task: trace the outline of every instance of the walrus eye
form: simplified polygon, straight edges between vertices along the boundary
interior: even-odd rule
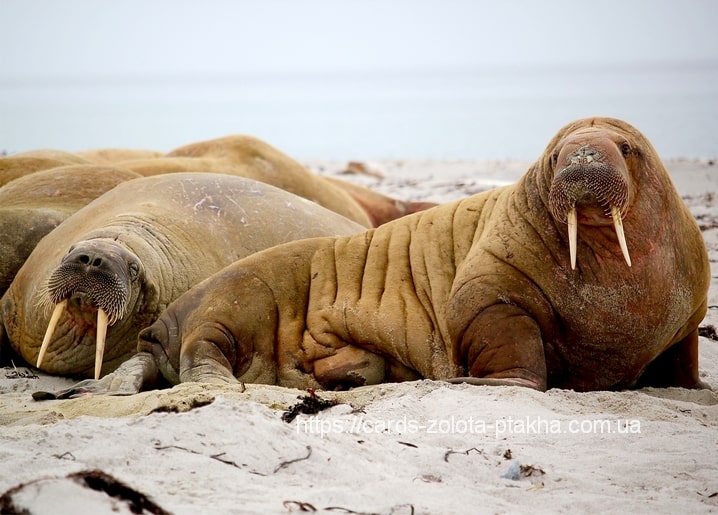
[[[623,156],[626,157],[632,153],[632,151],[631,147],[627,142],[623,142],[620,146],[620,150],[621,150]]]
[[[130,278],[132,281],[136,280],[139,274],[139,266],[136,262],[131,262],[129,265],[129,272]]]
[[[555,168],[557,163],[558,157],[558,150],[557,150],[552,153],[550,161],[551,163],[551,167],[554,168]]]

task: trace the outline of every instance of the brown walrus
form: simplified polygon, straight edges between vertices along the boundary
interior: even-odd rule
[[[377,227],[395,219],[417,212],[425,210],[438,205],[437,203],[424,201],[407,201],[393,198],[358,184],[329,176],[324,179],[341,188],[349,194],[366,212],[369,217],[372,227]]]
[[[65,219],[85,205],[121,182],[141,177],[140,175],[130,171],[106,166],[88,165],[69,165],[24,175],[0,187],[0,275],[0,297],[6,291],[15,275],[39,241]]]
[[[311,239],[282,245],[236,262],[201,283],[173,302],[154,324],[141,332],[135,368],[120,370],[113,383],[128,387],[130,375],[152,377],[158,370],[170,380],[220,382],[257,381],[303,388],[332,388],[418,378],[527,386],[541,390],[558,387],[583,391],[654,386],[703,387],[698,377],[698,325],[705,315],[710,274],[706,248],[695,220],[680,198],[652,145],[639,131],[621,120],[591,117],[574,122],[561,129],[538,160],[515,185],[499,188],[397,220],[351,237]],[[109,380],[69,391],[114,391]]]
[[[189,144],[173,150],[166,154],[156,151],[144,149],[102,148],[79,151],[73,154],[55,150],[40,150],[0,158],[0,185],[18,177],[47,169],[69,164],[91,164],[116,166],[147,176],[170,173],[193,172],[223,173],[251,178],[275,186],[313,201],[367,227],[373,227],[407,214],[437,205],[429,202],[412,202],[392,198],[360,185],[312,173],[295,160],[262,140],[248,135],[230,135],[223,137]]]
[[[182,146],[160,157],[120,161],[116,164],[146,176],[181,171],[206,171],[239,175],[270,184],[313,201],[367,227],[374,227],[407,214],[437,205],[429,202],[411,202],[388,197],[363,186],[313,173],[292,158],[260,139],[246,135],[232,135]],[[79,154],[89,158],[95,155],[113,155],[110,149]]]
[[[110,148],[99,148],[95,149],[91,149],[75,152],[75,155],[94,164],[101,165],[116,165],[121,162],[138,160],[156,158],[163,156],[163,152],[146,149]]]
[[[135,352],[138,331],[151,323],[168,304],[193,285],[237,259],[274,245],[305,237],[352,234],[361,231],[363,227],[310,201],[266,184],[241,177],[204,173],[179,173],[137,179],[122,183],[72,215],[41,241],[29,257],[0,301],[0,337],[5,336],[18,354],[27,361],[52,374],[94,376],[111,371]]]
[[[348,193],[306,169],[295,160],[260,139],[245,135],[232,135],[190,144],[175,149],[161,157],[117,162],[118,165],[146,176],[183,171],[191,172],[202,171],[235,175],[251,178],[277,187],[313,201],[366,227],[372,226],[369,216],[364,210]]]
[[[63,166],[79,164],[93,164],[81,157],[67,152],[57,150],[47,149],[31,151],[0,157],[0,186],[18,178],[40,171]]]

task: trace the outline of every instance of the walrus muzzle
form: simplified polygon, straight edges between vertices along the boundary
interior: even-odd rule
[[[631,267],[631,262],[624,233],[622,219],[627,209],[629,198],[629,190],[625,174],[610,163],[602,160],[599,152],[587,151],[585,147],[570,156],[568,165],[556,173],[552,182],[549,194],[549,208],[555,219],[568,225],[569,244],[571,267],[575,270],[578,232],[578,214],[581,209],[601,208],[606,216],[612,219],[622,253],[627,264]]]
[[[127,311],[130,288],[134,266],[128,267],[124,257],[90,252],[85,248],[78,248],[68,254],[63,261],[51,274],[47,283],[47,291],[50,300],[55,306],[38,355],[36,365],[39,369],[59,320],[67,306],[69,299],[75,298],[80,305],[97,309],[95,379],[99,379],[104,354],[106,337],[108,326],[113,324],[123,317]]]

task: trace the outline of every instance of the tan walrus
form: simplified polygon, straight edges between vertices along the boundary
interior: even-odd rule
[[[85,158],[63,151],[48,149],[23,152],[16,154],[0,157],[0,187],[11,181],[30,174],[40,171],[63,166],[81,164],[93,164]]]
[[[243,176],[267,183],[311,200],[367,227],[374,227],[407,214],[436,205],[428,202],[412,202],[388,197],[363,186],[338,179],[322,176],[308,170],[297,161],[271,145],[255,137],[239,134],[188,144],[161,156],[145,151],[134,151],[137,156],[148,155],[142,158],[123,160],[119,157],[133,155],[131,150],[99,149],[77,153],[84,158],[107,162],[110,158],[115,165],[124,167],[146,176],[164,173],[205,171]]]
[[[241,177],[206,173],[178,173],[131,180],[121,184],[81,209],[63,222],[37,245],[0,301],[0,333],[25,360],[52,374],[94,376],[111,371],[135,352],[138,331],[152,322],[170,302],[196,283],[237,259],[278,244],[305,237],[352,234],[361,231],[363,227],[312,202],[269,185]]]
[[[97,165],[116,166],[119,162],[136,161],[147,159],[158,158],[164,156],[163,152],[146,149],[116,148],[98,148],[94,149],[89,149],[75,152],[75,155],[92,163]]]
[[[196,172],[221,173],[245,177],[269,184],[313,201],[366,227],[372,227],[370,219],[361,206],[352,199],[350,195],[337,186],[328,183],[321,177],[310,172],[292,158],[260,139],[246,135],[230,135],[224,137],[188,144],[161,155],[147,151],[96,149],[79,152],[85,159],[113,159],[115,166],[126,168],[144,176],[150,176],[169,173]],[[129,156],[126,160],[117,160],[123,155]]]
[[[418,213],[355,236],[306,240],[282,245],[238,261],[196,286],[170,305],[155,323],[141,333],[136,361],[111,379],[65,392],[66,396],[85,391],[127,391],[140,383],[138,371],[150,378],[159,371],[170,380],[214,382],[265,382],[302,388],[336,388],[423,377],[480,384],[519,385],[541,390],[557,387],[583,391],[654,386],[703,387],[698,377],[697,328],[705,313],[710,275],[706,249],[697,224],[676,191],[664,166],[648,140],[628,123],[606,117],[576,120],[559,131],[538,160],[517,183]]]
[[[369,217],[372,227],[377,227],[385,223],[410,214],[428,209],[439,204],[425,201],[409,201],[393,198],[358,184],[333,177],[329,176],[323,178],[336,186],[340,187],[350,195],[366,212]]]

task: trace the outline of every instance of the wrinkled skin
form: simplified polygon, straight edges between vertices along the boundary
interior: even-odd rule
[[[69,396],[86,391],[130,393],[158,371],[172,382],[183,381],[273,383],[302,388],[338,388],[423,377],[480,384],[514,384],[539,389],[611,390],[647,386],[698,388],[697,327],[705,315],[710,274],[707,253],[698,226],[676,192],[663,165],[648,140],[626,122],[602,117],[575,121],[559,131],[539,159],[517,183],[399,219],[376,229],[349,237],[312,239],[281,245],[234,263],[201,283],[173,302],[154,324],[141,332],[136,361],[103,383],[87,385],[62,393]],[[574,269],[571,263],[566,210],[576,209],[577,235]],[[617,195],[599,194],[593,181],[605,174],[620,178]],[[616,206],[621,216],[630,260],[620,245],[610,207]],[[551,187],[565,189],[569,200],[551,206]],[[585,182],[568,188],[556,183],[569,175]],[[576,173],[564,173],[571,164],[585,166]]]
[[[98,306],[108,314],[109,322],[102,374],[107,374],[136,352],[137,331],[153,322],[166,306],[193,285],[232,262],[257,251],[302,237],[351,234],[363,230],[362,226],[311,202],[263,183],[240,177],[209,173],[183,174],[179,173],[133,180],[123,183],[83,208],[66,220],[40,242],[18,273],[10,288],[0,301],[1,335],[25,361],[35,364],[53,306],[64,300],[67,307],[53,333],[40,368],[52,374],[94,376]]]

